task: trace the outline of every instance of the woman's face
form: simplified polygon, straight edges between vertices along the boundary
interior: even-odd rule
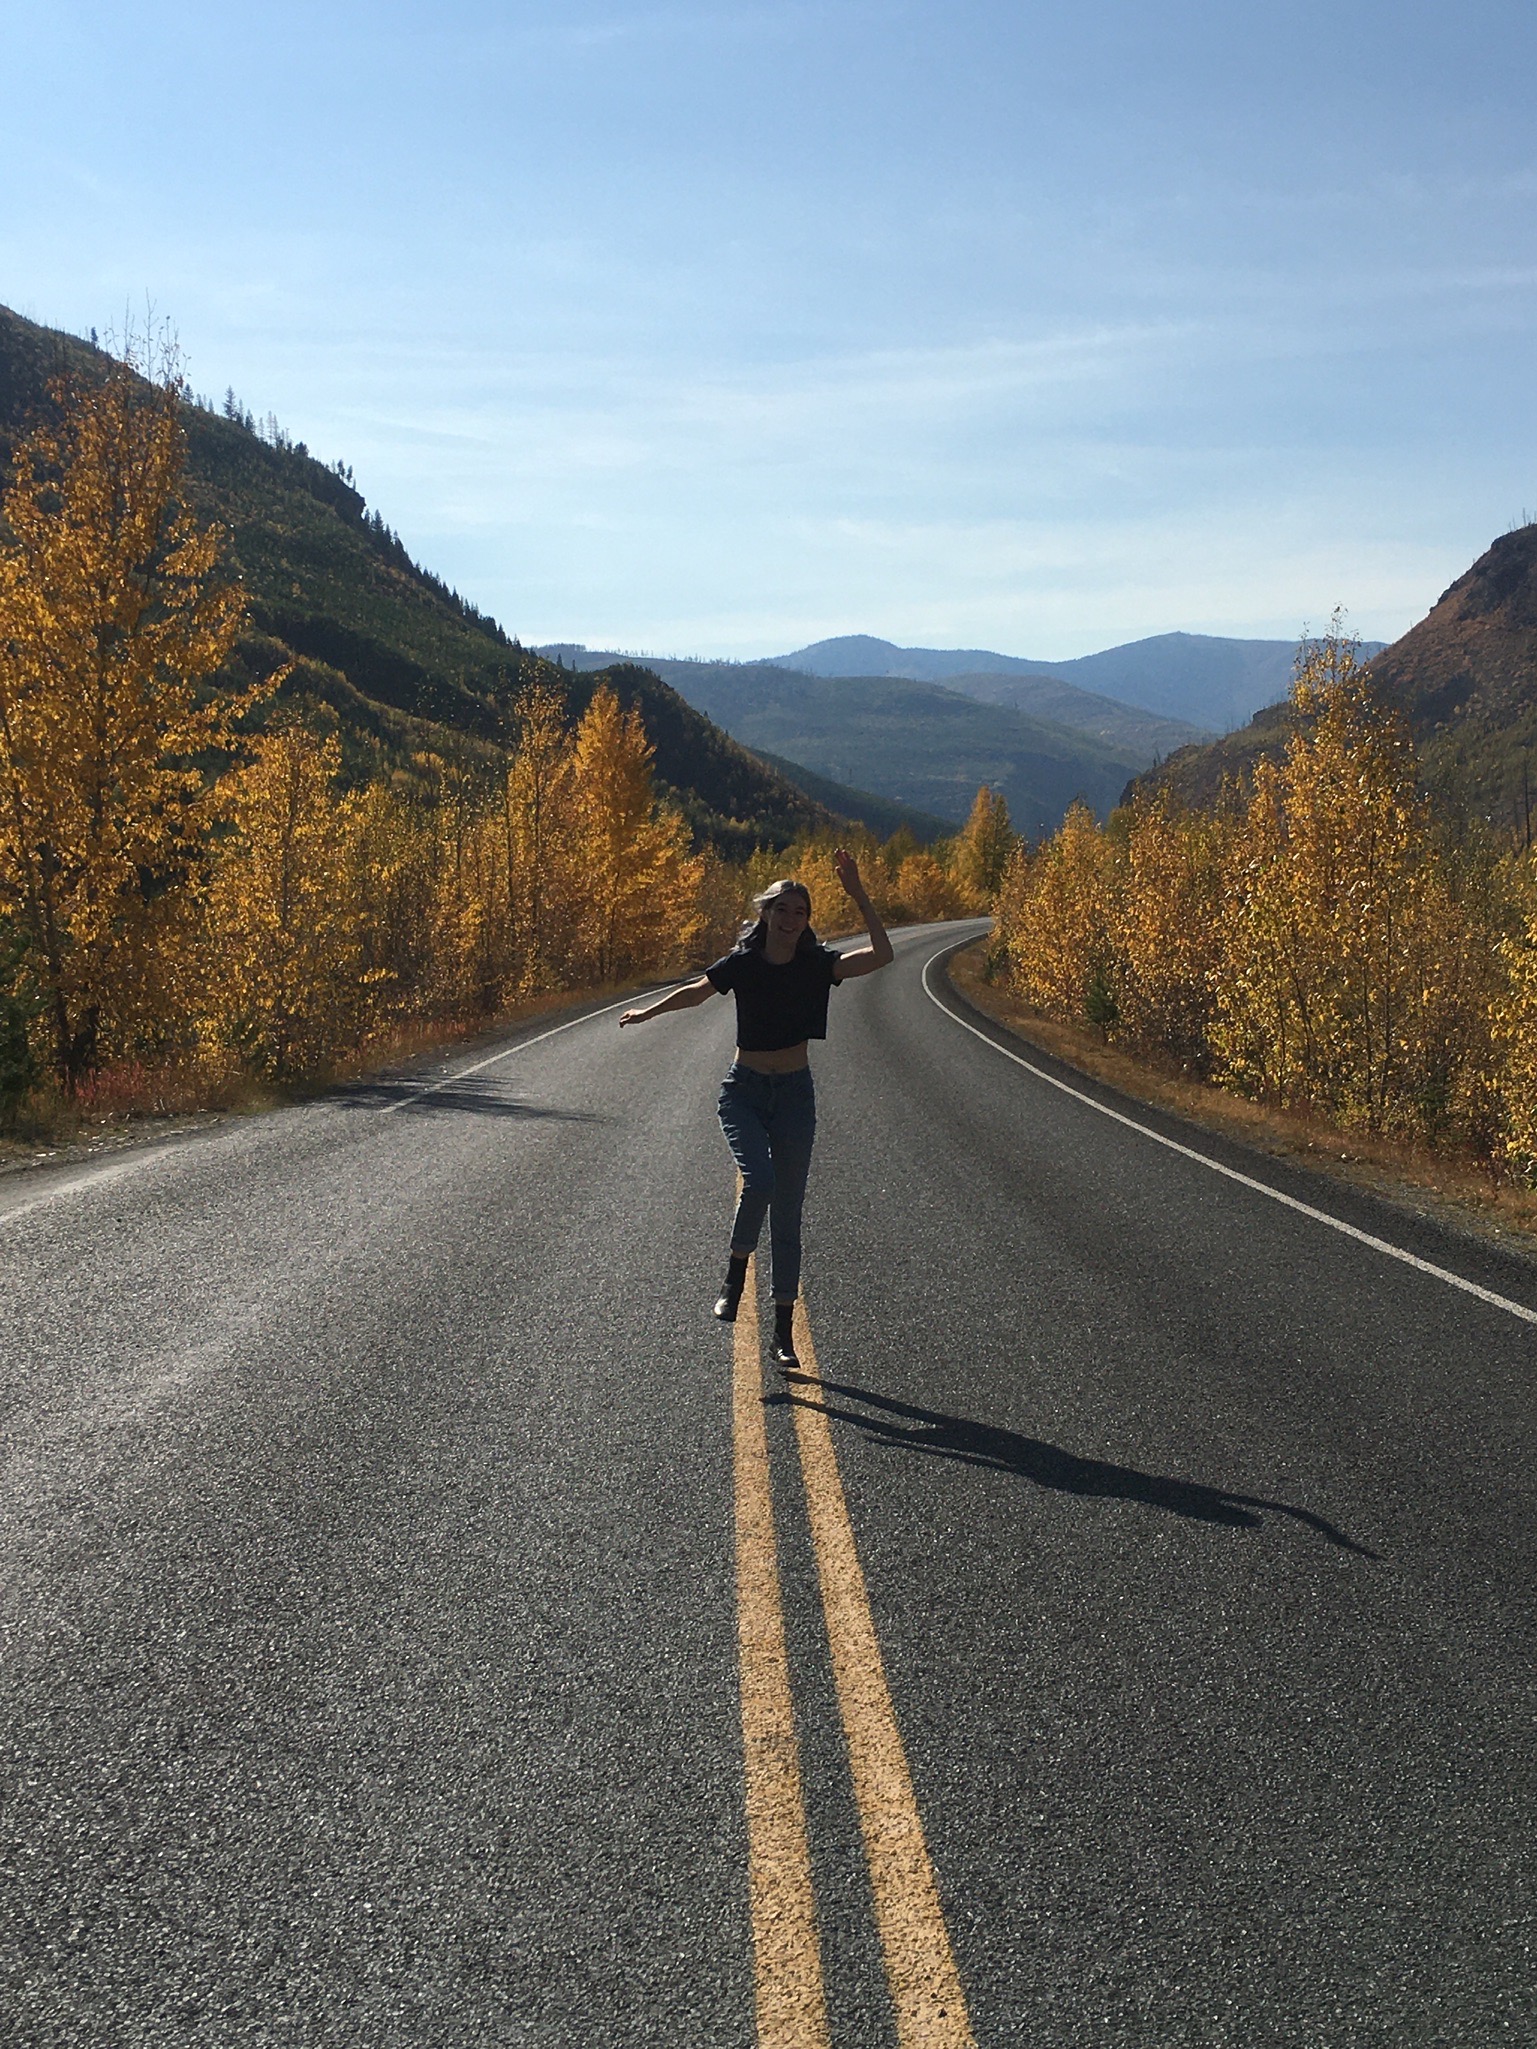
[[[775,899],[769,906],[766,913],[769,932],[782,940],[797,941],[809,922],[809,908],[805,899],[799,892],[786,892]]]

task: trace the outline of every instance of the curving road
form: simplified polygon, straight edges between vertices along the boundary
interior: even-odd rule
[[[1537,2040],[1533,1836],[1537,1477],[1537,1270],[1134,1106],[999,1038],[924,969],[954,930],[905,931],[893,970],[835,993],[809,1219],[806,1370],[786,1380],[708,1317],[733,1190],[712,1104],[731,1036],[725,1001],[618,1036],[612,1011],[526,1031],[502,1052],[79,1169],[0,1179],[0,1546],[0,2042],[119,2049],[283,2044],[709,2049],[917,2044],[1478,2048]]]

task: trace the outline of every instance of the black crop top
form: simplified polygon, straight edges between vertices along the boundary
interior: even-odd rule
[[[734,950],[704,970],[717,991],[735,994],[737,1010],[737,1046],[744,1051],[778,1051],[811,1039],[826,1038],[828,991],[838,980],[838,953],[819,945],[797,952],[787,964],[773,965],[759,949]]]

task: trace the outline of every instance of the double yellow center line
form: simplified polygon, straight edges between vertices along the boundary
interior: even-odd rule
[[[736,1498],[736,1551],[751,1924],[754,1944],[759,2049],[831,2049],[777,1558],[754,1271],[750,1269],[735,1328],[733,1400]],[[876,1920],[901,2049],[975,2049],[973,2037],[885,1674],[827,1418],[819,1403],[796,1402],[794,1416],[834,1678],[869,1871]],[[821,1383],[804,1304],[796,1305],[796,1346],[803,1378],[813,1394]]]

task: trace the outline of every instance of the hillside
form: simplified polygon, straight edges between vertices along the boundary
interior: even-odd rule
[[[1371,675],[1408,718],[1420,751],[1423,781],[1448,816],[1481,819],[1530,842],[1530,812],[1537,803],[1537,523],[1503,535],[1442,595],[1425,619],[1370,662]],[[1143,781],[1143,787],[1169,786],[1191,802],[1211,802],[1226,778],[1244,778],[1261,755],[1283,749],[1289,728],[1287,709],[1280,705],[1263,711],[1246,727],[1209,746],[1184,750]]]
[[[828,678],[769,666],[647,658],[690,702],[746,745],[947,820],[952,829],[965,820],[980,782],[1002,789],[1016,827],[1034,835],[1054,829],[1073,800],[1081,796],[1103,816],[1117,801],[1128,777],[1149,762],[1149,754],[1108,747],[1087,734],[1026,716],[1011,707],[987,704],[940,685],[890,676]],[[599,665],[612,657],[573,647],[560,649],[562,657]]]
[[[883,841],[904,830],[923,846],[953,835],[955,822],[930,811],[879,796],[820,775],[804,765],[756,747],[751,751],[811,800],[842,816],[854,820]]]
[[[1186,745],[1203,743],[1217,736],[1213,730],[1149,712],[1051,676],[1017,676],[984,673],[955,675],[945,678],[943,686],[985,702],[1007,706],[1034,718],[1088,734],[1116,752],[1151,763]]]
[[[188,439],[188,495],[203,517],[219,519],[231,534],[231,560],[250,596],[251,629],[238,654],[239,671],[268,670],[287,653],[299,659],[287,694],[330,708],[338,723],[349,772],[359,776],[407,766],[424,749],[497,765],[511,735],[511,705],[526,682],[541,676],[559,689],[574,714],[587,704],[599,679],[550,664],[508,638],[501,628],[416,564],[350,481],[283,438],[264,438],[237,405],[224,414],[193,404],[184,410]],[[656,751],[657,780],[685,809],[696,834],[740,855],[760,841],[781,845],[802,828],[831,822],[830,813],[722,733],[663,681],[635,664],[619,664],[605,672],[624,702],[638,705]],[[36,325],[0,307],[0,463],[23,424],[46,402],[47,381],[64,368],[91,375],[106,359],[86,342]]]
[[[1295,642],[1239,639],[1176,632],[1151,637],[1064,661],[1039,661],[975,649],[905,648],[867,635],[836,637],[772,660],[774,665],[826,676],[889,675],[941,683],[999,702],[1018,702],[1019,708],[1107,738],[1102,707],[1105,698],[1187,729],[1151,734],[1144,750],[1149,759],[1191,741],[1190,727],[1217,734],[1241,725],[1263,706],[1287,696],[1295,653]],[[1007,679],[1049,678],[1091,698],[1086,706],[1061,696],[1052,711],[1000,693]],[[1129,744],[1130,731],[1118,727],[1113,745]]]

